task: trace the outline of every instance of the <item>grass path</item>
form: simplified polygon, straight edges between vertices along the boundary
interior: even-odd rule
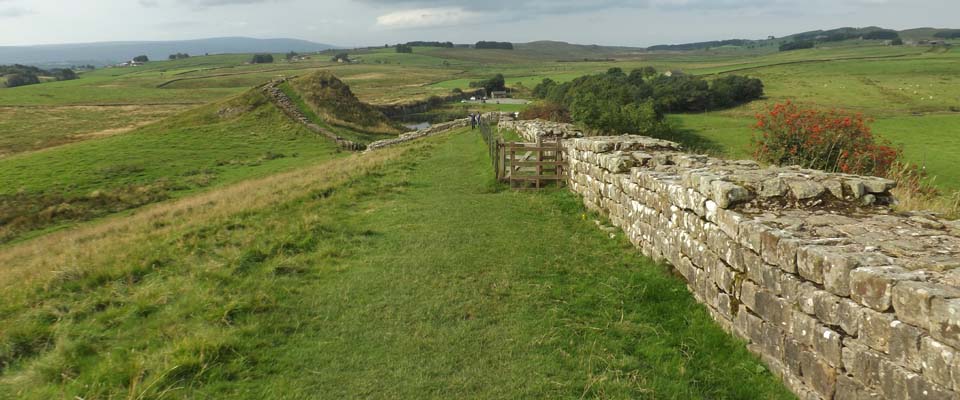
[[[402,157],[324,189],[313,189],[284,203],[239,213],[192,228],[170,228],[162,237],[114,256],[121,272],[126,265],[149,265],[111,279],[93,276],[45,285],[46,290],[25,293],[26,300],[0,307],[0,325],[18,320],[16,332],[0,330],[0,352],[26,328],[45,333],[52,345],[37,347],[0,373],[0,393],[32,398],[81,396],[87,399],[143,394],[147,398],[533,398],[768,399],[793,398],[740,344],[715,326],[678,279],[640,255],[621,237],[611,239],[595,227],[572,194],[559,190],[535,194],[499,191],[489,175],[486,150],[479,136],[467,131],[407,147]],[[49,309],[66,310],[59,318],[49,318]]]

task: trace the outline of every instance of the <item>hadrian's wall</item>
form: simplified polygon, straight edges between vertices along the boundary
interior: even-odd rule
[[[763,168],[751,161],[726,161],[682,152],[675,143],[638,136],[575,138],[563,142],[569,162],[570,188],[581,196],[587,206],[608,216],[645,255],[671,263],[699,301],[705,304],[720,326],[748,341],[748,346],[802,399],[960,399],[960,256],[960,224],[922,213],[895,213],[886,205],[892,202],[890,180],[791,168]]]
[[[469,118],[465,118],[433,125],[423,129],[402,134],[396,138],[387,139],[374,142],[367,145],[366,150],[371,151],[380,149],[423,138],[440,134],[450,130],[469,126]]]

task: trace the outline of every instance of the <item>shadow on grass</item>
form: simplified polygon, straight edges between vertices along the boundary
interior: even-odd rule
[[[686,127],[679,123],[674,123],[671,127],[670,132],[657,137],[659,138],[676,142],[682,145],[687,152],[700,153],[707,154],[713,156],[722,157],[726,155],[726,151],[721,144],[713,140],[702,135],[694,129]]]

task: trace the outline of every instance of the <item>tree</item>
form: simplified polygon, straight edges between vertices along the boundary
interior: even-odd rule
[[[148,56],[144,55],[140,55],[135,57],[134,57],[132,61],[137,62],[144,63],[149,62],[149,60]]]
[[[498,91],[502,91],[506,90],[505,79],[503,75],[498,73],[492,77],[483,81],[473,82],[470,83],[470,87],[479,88],[483,88],[486,92],[487,95],[489,95],[493,92]]]
[[[36,84],[41,83],[39,79],[36,74],[30,73],[17,73],[15,74],[7,75],[5,85],[6,87],[10,88],[28,85]]]
[[[176,53],[168,56],[168,60],[173,60],[186,59],[190,57],[189,54],[183,53]]]
[[[396,52],[399,53],[413,53],[413,47],[403,44],[397,44],[395,47]]]
[[[291,51],[287,53],[286,52],[285,59],[288,61],[290,61],[294,59],[299,55],[297,52]]]
[[[473,46],[477,49],[494,49],[513,50],[514,48],[513,44],[509,42],[484,41],[483,41],[479,41]]]
[[[251,61],[252,64],[267,64],[272,63],[274,62],[274,58],[272,54],[257,54],[255,55],[254,55]]]
[[[904,41],[900,38],[899,37],[895,39],[894,39],[891,41],[891,45],[895,46],[899,46],[904,45]]]
[[[742,76],[730,75],[714,80],[711,84],[711,107],[716,108],[724,108],[733,106],[761,98],[764,93],[764,87],[762,81]]]
[[[53,69],[49,71],[49,75],[55,78],[56,80],[61,81],[72,80],[77,79],[76,73],[71,69]]]
[[[532,94],[535,98],[544,99],[548,96],[553,89],[557,87],[557,83],[549,78],[544,78],[541,83],[534,87]]]
[[[797,41],[789,42],[784,43],[779,46],[779,51],[783,52],[788,51],[803,49],[809,49],[815,47],[815,42],[811,40],[801,40]]]
[[[344,52],[340,52],[342,53],[338,53],[333,57],[331,59],[332,62],[348,62],[350,61],[348,53]]]

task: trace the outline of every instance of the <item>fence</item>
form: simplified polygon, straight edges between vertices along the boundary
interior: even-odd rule
[[[520,189],[538,189],[553,184],[557,186],[563,186],[567,178],[566,163],[560,139],[545,141],[538,139],[536,143],[505,142],[493,132],[493,128],[487,123],[483,122],[480,127],[483,138],[487,145],[496,180],[509,184],[511,188]]]

